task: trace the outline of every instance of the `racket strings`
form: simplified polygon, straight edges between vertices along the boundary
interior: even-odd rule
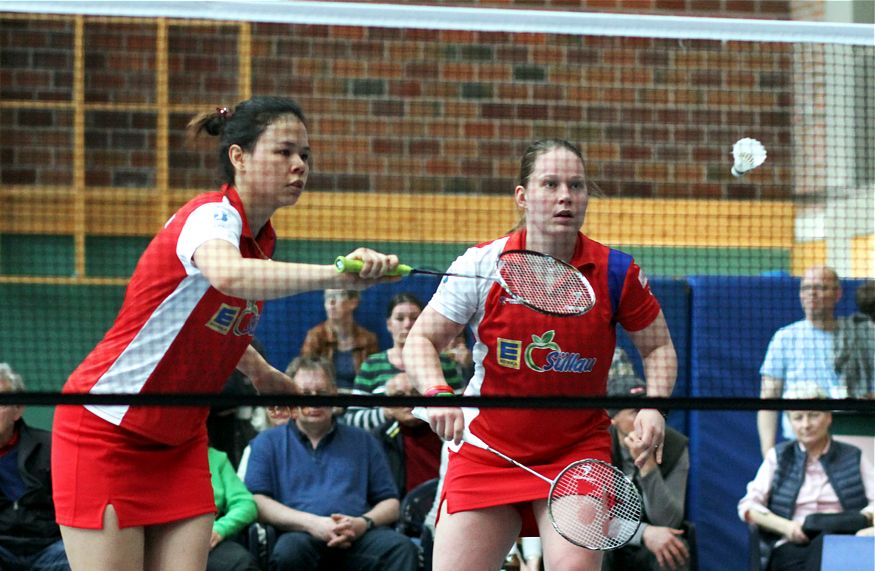
[[[608,550],[621,547],[633,536],[639,525],[641,514],[640,497],[631,482],[620,472],[612,467],[598,462],[584,461],[573,464],[564,470],[553,484],[549,501],[551,516],[558,532],[573,543],[589,549]]]
[[[499,273],[504,281],[508,290],[523,301],[537,308],[551,313],[572,315],[584,313],[595,305],[594,295],[579,271],[550,257],[522,251],[508,251],[500,256],[498,267]]]

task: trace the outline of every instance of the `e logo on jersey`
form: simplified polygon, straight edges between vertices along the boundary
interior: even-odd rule
[[[521,353],[522,341],[498,338],[497,351],[497,360],[499,365],[505,367],[519,369],[521,358],[529,369],[538,373],[553,371],[561,373],[590,373],[598,360],[594,357],[583,357],[578,353],[566,352],[562,351],[560,345],[554,341],[555,330],[551,330],[539,335],[533,334],[531,343],[526,346],[525,351]]]
[[[226,335],[231,332],[238,336],[247,335],[252,335],[258,323],[260,316],[258,306],[254,302],[248,301],[245,309],[222,303],[211,319],[207,322],[206,327],[223,335]]]

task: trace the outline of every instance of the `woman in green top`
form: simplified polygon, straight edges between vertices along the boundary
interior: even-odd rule
[[[354,382],[353,393],[366,395],[383,394],[388,380],[404,370],[401,354],[409,332],[425,305],[413,294],[403,292],[392,297],[389,301],[387,315],[387,328],[392,337],[393,345],[390,349],[370,355],[362,364]],[[347,424],[368,430],[378,426],[386,420],[381,407],[350,407],[342,419]],[[447,384],[454,389],[456,393],[460,393],[463,387],[463,380],[456,362],[448,354],[441,354],[440,359],[443,372]]]
[[[210,541],[210,550],[208,558],[207,571],[258,571],[259,567],[250,552],[241,544],[229,539],[257,520],[257,508],[252,495],[237,475],[225,453],[210,447],[208,451],[209,464],[217,511]]]

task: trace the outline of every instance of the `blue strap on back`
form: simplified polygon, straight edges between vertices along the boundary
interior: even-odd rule
[[[633,260],[632,256],[618,250],[610,249],[608,261],[608,280],[610,299],[612,306],[612,315],[615,315],[618,310],[620,299],[628,270]]]

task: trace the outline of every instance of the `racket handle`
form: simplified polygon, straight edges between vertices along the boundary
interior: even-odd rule
[[[344,256],[338,256],[335,260],[335,269],[341,273],[359,273],[363,267],[363,263],[361,260],[349,258]],[[384,275],[391,276],[407,276],[412,272],[413,268],[410,266],[404,264],[400,264],[392,271]]]

